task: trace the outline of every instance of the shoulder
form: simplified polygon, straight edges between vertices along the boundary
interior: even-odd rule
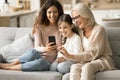
[[[42,30],[41,29],[42,25],[37,24],[35,25],[34,26],[32,31],[34,36],[36,35],[40,35]]]
[[[100,33],[105,32],[105,28],[102,26],[98,24],[96,24],[93,29],[93,31],[99,33],[97,32],[102,32]]]
[[[72,41],[76,42],[80,42],[80,36],[78,34],[74,33],[74,35],[72,37],[73,40]]]
[[[78,34],[74,33],[73,37],[76,38],[80,38],[80,36]]]
[[[41,28],[44,27],[44,25],[40,25],[38,24],[34,26],[33,30],[35,30],[35,32],[39,32],[43,29]]]

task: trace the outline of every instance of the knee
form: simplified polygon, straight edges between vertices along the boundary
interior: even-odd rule
[[[34,56],[38,56],[39,59],[40,55],[40,52],[36,50],[33,48],[29,50],[29,54]]]
[[[32,47],[29,51],[28,49],[28,52],[32,52],[31,53],[35,51],[34,47],[33,49]]]
[[[22,55],[27,55],[25,54],[29,55],[33,55],[34,52],[35,54],[35,48],[34,50],[33,48],[28,50]]]
[[[42,58],[38,59],[39,66],[43,67],[43,69],[46,68],[44,69],[49,69],[50,65],[50,63],[46,60]]]
[[[88,63],[86,64],[82,67],[82,72],[86,72],[86,71],[91,73],[93,71],[94,67],[92,64]]]
[[[58,63],[57,61],[54,61],[50,66],[49,70],[52,71],[57,71],[57,67]]]
[[[72,65],[71,66],[71,72],[75,72],[79,70],[81,68],[75,64],[74,64]]]
[[[66,65],[63,61],[62,63],[60,63],[57,65],[57,69],[59,72],[64,74],[69,72],[70,70],[70,66]]]
[[[33,48],[28,51],[31,53],[38,53],[38,51]]]

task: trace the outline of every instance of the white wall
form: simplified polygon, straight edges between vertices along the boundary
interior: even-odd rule
[[[101,24],[102,23],[102,19],[105,18],[109,19],[118,18],[120,19],[120,10],[92,10],[93,13],[97,22],[97,23]]]
[[[31,5],[30,9],[33,10],[39,10],[40,8],[40,0],[30,0],[31,3],[29,4]]]
[[[92,10],[94,16],[96,20],[96,21],[98,24],[102,25],[103,27],[120,27],[120,10]],[[106,19],[112,19],[108,21],[104,21],[101,19],[106,18]],[[65,11],[65,13],[71,14],[71,11]],[[114,19],[116,19],[115,21]],[[113,20],[112,20],[113,19]]]

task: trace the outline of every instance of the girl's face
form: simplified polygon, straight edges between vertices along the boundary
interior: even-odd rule
[[[76,11],[72,11],[72,16],[73,20],[78,27],[82,29],[84,29],[85,28],[88,21],[88,19],[80,16],[78,12]]]
[[[61,34],[63,36],[68,38],[71,37],[73,32],[72,31],[72,26],[66,22],[61,22],[59,25],[59,31]]]
[[[46,12],[47,17],[50,22],[50,24],[55,24],[56,20],[57,20],[59,15],[58,10],[55,6],[52,6],[47,9],[47,14]]]

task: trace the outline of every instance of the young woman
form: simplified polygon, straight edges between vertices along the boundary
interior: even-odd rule
[[[41,8],[40,13],[39,11],[39,16],[38,16],[34,26],[33,29],[34,46],[34,48],[29,50],[26,52],[21,56],[17,60],[10,64],[1,63],[0,66],[1,69],[14,70],[30,71],[34,71],[39,70],[39,71],[44,70],[48,70],[50,65],[56,58],[56,54],[57,52],[56,47],[57,45],[61,45],[61,36],[58,30],[57,23],[59,18],[63,13],[63,9],[61,4],[56,0],[47,0]],[[48,43],[48,36],[52,36],[51,35],[56,37],[56,45],[51,46],[51,44],[54,44],[52,43]]]
[[[53,70],[57,70],[62,73],[65,74],[63,73],[68,73],[70,70],[71,65],[74,63],[75,63],[75,61],[70,59],[69,57],[65,57],[68,55],[61,55],[63,54],[67,54],[76,55],[80,53],[80,47],[81,41],[79,35],[77,34],[77,30],[74,29],[76,29],[74,25],[73,27],[72,19],[70,15],[66,14],[62,15],[59,19],[58,24],[59,31],[64,39],[63,38],[63,43],[65,43],[61,46],[58,46],[58,52],[59,50],[58,55],[56,61],[53,63],[51,67],[55,67],[51,69]]]

